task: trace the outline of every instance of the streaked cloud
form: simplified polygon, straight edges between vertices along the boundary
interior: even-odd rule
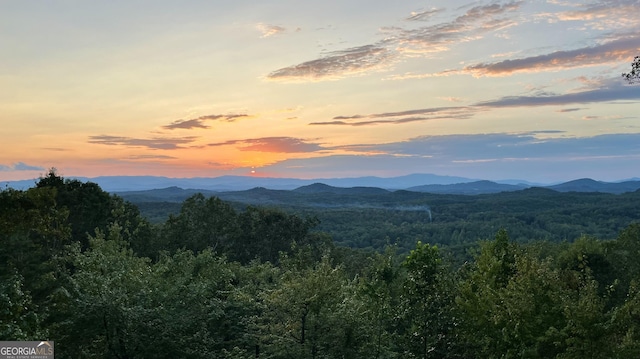
[[[399,31],[397,39],[399,51],[414,53],[434,53],[448,50],[452,45],[478,39],[488,32],[500,30],[512,26],[517,23],[509,16],[515,13],[523,2],[518,0],[504,4],[495,3],[484,5],[474,6],[452,21],[431,26]]]
[[[429,20],[435,15],[443,11],[443,9],[437,9],[433,8],[433,9],[418,11],[411,12],[410,16],[406,18],[406,20],[413,21],[425,21]]]
[[[455,103],[463,102],[463,99],[458,97],[438,97],[439,99],[444,100],[450,102],[457,102]]]
[[[572,104],[594,103],[615,101],[620,100],[640,100],[640,87],[629,86],[625,85],[618,79],[613,79],[603,83],[598,87],[585,89],[563,94],[546,94],[534,96],[508,96],[495,100],[480,102],[474,105],[489,108],[510,107],[537,106],[557,105],[562,106]]]
[[[609,64],[614,64],[629,61],[637,54],[640,47],[640,35],[611,41],[599,45],[564,51],[557,51],[542,55],[516,59],[511,59],[493,63],[482,63],[465,67],[459,72],[463,73],[470,73],[475,76],[505,76],[517,72],[529,72],[550,71],[571,68],[591,66],[599,66]],[[449,74],[454,73],[449,70]]]
[[[581,119],[586,121],[595,120],[607,120],[605,121],[618,120],[629,119],[629,117],[626,117],[618,115],[601,116],[595,115],[589,115],[581,117]]]
[[[303,139],[291,137],[266,137],[262,138],[235,140],[217,143],[212,143],[208,146],[236,146],[239,150],[244,151],[271,152],[274,153],[306,153],[322,151],[327,149],[320,144]]]
[[[267,24],[261,23],[256,24],[256,29],[261,33],[261,37],[263,38],[267,38],[276,35],[280,34],[286,31],[286,28],[276,25]]]
[[[196,118],[184,120],[183,119],[177,120],[168,125],[161,127],[168,130],[183,129],[190,129],[199,128],[206,129],[211,127],[205,124],[205,122],[219,120],[217,121],[233,122],[239,118],[250,117],[246,114],[229,114],[227,115],[209,115],[203,116]]]
[[[619,179],[629,172],[624,165],[640,160],[640,134],[609,134],[587,137],[548,137],[563,131],[549,130],[520,133],[500,133],[428,136],[421,136],[398,142],[379,144],[366,144],[349,146],[349,151],[362,153],[362,155],[333,155],[302,159],[291,159],[267,166],[266,170],[277,171],[293,177],[302,173],[322,173],[326,171],[344,176],[356,176],[364,173],[381,175],[397,173],[401,168],[422,168],[429,173],[444,173],[472,178],[495,179],[513,178],[515,172],[519,179],[546,182],[563,178],[567,180],[583,177],[594,177],[592,168],[599,167],[600,179]]]
[[[140,155],[136,155],[128,156],[127,159],[134,160],[161,160],[172,159],[176,159],[176,157],[165,155],[144,154]]]
[[[508,96],[493,100],[482,101],[469,106],[443,107],[426,108],[394,112],[376,113],[364,115],[341,115],[333,117],[331,121],[312,122],[308,125],[320,126],[362,126],[386,124],[401,124],[411,122],[441,119],[468,119],[480,112],[489,110],[493,108],[516,107],[559,106],[578,104],[606,102],[625,100],[635,101],[640,100],[640,87],[626,85],[616,78],[595,82],[591,81],[587,82],[588,87],[579,89],[572,92],[562,93],[539,92],[535,95],[521,96]],[[572,112],[584,109],[579,107],[561,109],[555,112]]]
[[[531,157],[530,148],[545,142],[536,137],[537,133],[528,132],[521,134],[495,133],[485,134],[463,134],[432,136],[421,136],[409,139],[405,141],[362,147],[368,151],[374,149],[390,154],[398,154],[416,156],[426,156],[454,161],[522,157]]]
[[[417,74],[413,73],[398,74],[387,77],[390,80],[424,79],[464,74],[470,74],[476,77],[507,76],[517,73],[531,73],[547,71],[557,71],[574,68],[609,65],[613,65],[628,62],[640,51],[640,33],[602,43],[594,46],[584,47],[572,50],[562,50],[540,55],[488,63],[480,63],[467,66],[461,69],[450,69],[434,73]]]
[[[8,165],[0,164],[0,172],[21,171],[44,171],[45,169],[44,167],[31,165],[27,164],[23,162],[18,162],[11,165]]]
[[[283,81],[309,81],[332,80],[350,76],[361,74],[372,71],[380,71],[384,70],[392,63],[393,57],[391,51],[384,47],[377,45],[366,45],[333,52],[324,57],[274,71],[267,76],[268,80]]]
[[[213,168],[217,170],[230,170],[238,168],[238,166],[237,165],[225,162],[224,163],[212,161],[210,161],[206,164]]]
[[[506,28],[514,24],[513,20],[505,15],[516,11],[522,2],[510,2],[505,4],[493,4],[476,6],[468,10],[462,15],[449,22],[431,26],[426,26],[415,29],[387,28],[388,37],[375,43],[333,52],[318,59],[279,69],[270,73],[266,78],[270,80],[295,82],[333,80],[356,75],[387,70],[395,62],[407,53],[431,53],[445,51],[452,45],[477,39],[486,33]],[[412,14],[409,20],[421,20],[442,10],[428,10]]]
[[[138,147],[143,147],[158,150],[170,150],[182,148],[182,146],[193,142],[198,138],[196,137],[180,137],[176,138],[158,137],[148,139],[144,138],[136,138],[119,136],[103,135],[89,137],[89,143],[113,146]]]
[[[548,18],[557,21],[579,21],[585,23],[587,27],[600,30],[625,29],[624,28],[636,27],[640,19],[640,3],[636,0],[599,0],[588,2],[576,4],[577,10],[573,10],[565,11],[553,14],[543,14]]]
[[[44,168],[40,166],[37,166],[29,165],[23,162],[19,162],[14,164],[13,169],[17,171],[29,171],[40,170],[44,170]]]
[[[399,124],[411,122],[424,121],[440,119],[464,119],[472,117],[477,112],[481,109],[464,106],[458,107],[443,107],[419,109],[395,112],[377,113],[365,115],[335,116],[332,121],[320,122],[313,122],[308,124],[313,125],[333,125],[356,126],[362,126],[384,124]]]

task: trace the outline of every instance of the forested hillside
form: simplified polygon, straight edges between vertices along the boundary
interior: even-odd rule
[[[584,197],[563,197],[564,208],[551,200],[546,191],[523,191],[526,201],[512,193],[488,203],[465,196],[428,196],[404,203],[414,209],[387,209],[382,201],[346,211],[328,207],[326,212],[296,211],[293,205],[286,208],[235,205],[215,197],[193,194],[165,221],[150,223],[133,204],[103,191],[96,184],[64,179],[51,172],[34,187],[23,191],[4,189],[0,193],[0,340],[54,340],[57,358],[630,358],[640,356],[640,220],[636,207],[638,193],[609,197],[593,194],[600,206],[580,208]],[[395,215],[413,213],[421,219],[393,225],[412,229],[402,246],[389,245],[376,252],[339,245],[321,227],[360,220],[359,240],[381,241],[373,223],[395,223]],[[517,238],[502,217],[511,218],[523,228],[542,228],[541,222],[579,226],[594,212],[613,221],[586,226],[584,233],[561,242],[542,241],[515,227]],[[466,220],[472,223],[486,221],[486,229],[468,240],[470,258],[461,264],[450,255],[451,233],[428,232],[436,224],[445,221],[451,230],[468,231],[473,227],[455,227]],[[627,227],[603,238],[588,228],[613,228],[623,224]],[[521,218],[521,207],[539,209]],[[463,213],[458,220],[444,221],[454,213]],[[397,192],[394,196],[414,197],[412,192]],[[545,226],[549,234],[562,228]],[[429,205],[430,212],[414,210]]]
[[[408,253],[418,240],[452,250],[461,256],[480,239],[490,238],[501,228],[508,229],[511,239],[522,243],[537,240],[544,240],[553,242],[572,241],[584,234],[604,239],[613,239],[623,229],[640,218],[640,191],[617,194],[596,192],[560,192],[543,188],[532,188],[516,191],[476,195],[437,194],[408,191],[388,191],[377,188],[338,188],[317,184],[290,191],[257,188],[245,191],[233,192],[206,193],[225,200],[238,210],[251,206],[274,208],[293,214],[317,218],[320,222],[314,230],[330,234],[336,244],[353,248],[363,248],[382,251],[387,244],[397,245],[402,253]],[[170,214],[178,214],[183,200],[197,192],[176,188],[162,190],[121,194],[140,207],[141,213],[152,221],[160,223],[165,221]]]

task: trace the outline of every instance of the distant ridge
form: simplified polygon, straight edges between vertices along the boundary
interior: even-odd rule
[[[322,183],[315,183],[310,185],[299,187],[293,190],[295,192],[305,194],[327,193],[342,194],[355,194],[359,195],[374,194],[372,195],[388,193],[389,191],[381,188],[375,187],[354,187],[346,188],[330,186]]]
[[[172,178],[152,176],[109,176],[92,178],[76,177],[64,177],[68,179],[77,179],[84,182],[90,181],[98,184],[104,190],[111,193],[140,192],[158,190],[165,192],[137,193],[142,196],[158,196],[177,199],[194,192],[225,192],[244,191],[256,188],[275,190],[294,190],[299,193],[374,194],[389,191],[405,190],[441,194],[485,194],[519,190],[532,187],[542,187],[561,192],[601,192],[618,194],[640,190],[640,180],[628,180],[621,182],[604,182],[586,178],[548,186],[535,184],[522,180],[495,181],[479,180],[458,177],[429,174],[413,174],[404,176],[385,178],[368,176],[355,178],[306,179],[284,178],[269,178],[245,176],[226,176],[207,178]],[[36,186],[37,180],[29,180],[0,182],[0,188],[9,187],[21,190]]]
[[[206,196],[213,196],[218,192],[198,189],[184,189],[174,186],[165,188],[139,191],[132,191],[112,192],[132,202],[169,202],[180,203],[182,202],[194,194],[201,193]]]
[[[597,181],[589,178],[584,178],[546,187],[550,189],[561,192],[599,192],[619,194],[629,192],[633,192],[640,189],[640,181],[628,181],[613,183]]]
[[[140,191],[176,187],[184,189],[197,189],[215,191],[240,191],[260,187],[276,190],[290,190],[320,182],[330,186],[345,188],[358,187],[376,187],[391,190],[403,189],[414,186],[429,184],[449,184],[473,181],[469,178],[428,174],[412,174],[403,176],[386,178],[369,176],[350,178],[330,178],[308,179],[237,176],[203,177],[185,178],[172,178],[157,176],[103,176],[94,178],[62,176],[69,179],[77,179],[85,182],[90,181],[98,184],[104,191],[113,192]],[[7,186],[17,189],[25,189],[36,186],[37,179],[28,180],[0,182],[0,186]]]
[[[520,185],[503,184],[485,180],[471,182],[451,184],[449,185],[434,184],[430,185],[425,185],[407,188],[410,191],[444,194],[484,194],[504,192],[521,190],[529,187],[528,186]]]

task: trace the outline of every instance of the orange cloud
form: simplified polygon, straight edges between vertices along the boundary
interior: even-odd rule
[[[226,115],[207,115],[192,119],[184,120],[183,119],[177,120],[168,125],[161,127],[168,130],[181,129],[186,129],[201,128],[206,129],[210,127],[210,126],[203,124],[207,121],[218,120],[222,120],[228,122],[232,122],[238,119],[238,118],[249,117],[247,114],[230,114]]]
[[[212,143],[208,146],[223,146],[236,145],[240,151],[251,151],[277,153],[305,153],[321,151],[327,149],[326,148],[317,143],[307,142],[307,140],[290,137],[267,137],[263,138],[235,140],[218,143]]]

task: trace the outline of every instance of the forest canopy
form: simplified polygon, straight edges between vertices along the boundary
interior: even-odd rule
[[[135,205],[101,190],[97,185],[62,178],[52,171],[32,188],[22,191],[7,188],[0,191],[0,340],[55,340],[58,358],[472,358],[624,358],[640,356],[640,224],[633,222],[611,239],[600,239],[587,233],[566,242],[512,240],[509,228],[500,228],[474,244],[466,262],[457,261],[447,249],[426,241],[416,240],[407,252],[392,244],[379,251],[367,251],[336,245],[328,234],[318,231],[318,218],[286,210],[252,206],[239,209],[219,198],[194,195],[182,203],[180,211],[161,223],[149,223]]]

